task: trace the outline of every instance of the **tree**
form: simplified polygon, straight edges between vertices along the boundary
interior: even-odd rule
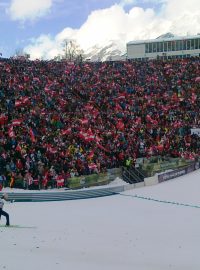
[[[25,49],[19,48],[15,50],[15,53],[13,57],[16,59],[29,59],[30,58],[30,54],[28,54],[23,50]]]
[[[64,47],[63,50],[64,53],[63,58],[69,61],[77,61],[79,62],[83,60],[83,52],[80,48],[78,44],[73,40],[64,40],[63,47]]]

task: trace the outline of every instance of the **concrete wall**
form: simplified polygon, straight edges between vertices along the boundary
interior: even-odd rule
[[[144,182],[145,186],[149,186],[158,184],[158,176],[157,175],[153,175],[155,176],[149,177],[144,179]]]
[[[135,44],[133,45],[128,45],[127,48],[127,56],[129,59],[132,58],[143,58],[145,53],[145,44],[139,44],[135,45]]]

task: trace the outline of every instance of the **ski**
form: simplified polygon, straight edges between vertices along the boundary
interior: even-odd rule
[[[16,225],[12,225],[8,226],[1,224],[0,223],[0,228],[17,228],[21,229],[19,228],[24,229],[35,229],[38,227],[34,226],[30,226]]]

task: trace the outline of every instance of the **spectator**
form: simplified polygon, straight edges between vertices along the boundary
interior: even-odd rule
[[[65,61],[58,62],[50,61],[32,61],[5,59],[0,59],[0,128],[0,175],[4,175],[7,181],[12,173],[10,184],[12,188],[14,184],[14,178],[21,177],[24,181],[24,188],[30,187],[32,181],[38,181],[38,185],[47,188],[48,185],[55,186],[57,177],[63,173],[71,177],[103,172],[108,168],[124,165],[127,159],[134,160],[139,157],[149,157],[155,155],[179,157],[194,159],[200,154],[200,142],[198,136],[189,132],[192,127],[200,127],[200,95],[199,90],[200,82],[195,78],[199,77],[200,62],[199,58],[189,58],[187,59],[165,60],[151,60],[147,62],[135,61],[72,64]]]

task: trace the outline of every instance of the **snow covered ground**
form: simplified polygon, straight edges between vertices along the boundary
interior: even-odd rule
[[[66,270],[154,270],[200,270],[200,209],[192,206],[200,206],[200,170],[182,177],[151,187],[145,187],[125,192],[120,195],[91,199],[59,202],[27,203],[20,203],[6,204],[4,210],[10,213],[11,224],[18,224],[25,227],[33,226],[37,228],[8,228],[0,227],[0,269],[4,270]],[[139,196],[191,205],[187,206],[159,202],[133,197],[137,194]],[[6,222],[2,216],[1,224]]]

